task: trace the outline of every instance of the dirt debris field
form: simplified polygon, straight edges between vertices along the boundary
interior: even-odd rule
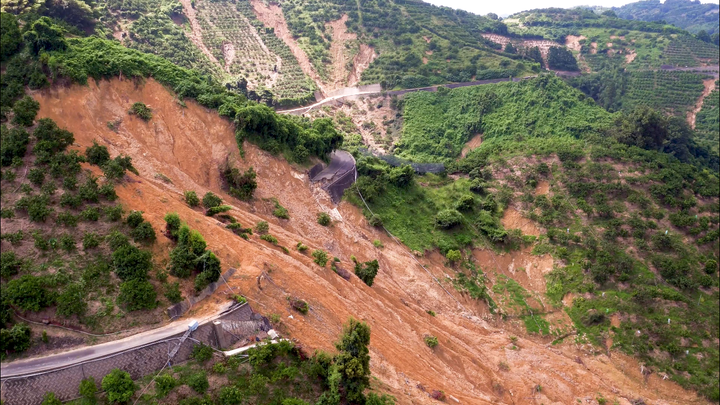
[[[240,159],[231,123],[189,100],[184,109],[164,87],[151,79],[144,82],[112,80],[81,86],[49,89],[33,95],[41,103],[40,118],[49,117],[75,134],[76,148],[83,149],[96,140],[109,148],[112,156],[122,153],[130,155],[141,176],[129,175],[129,179],[116,190],[126,210],[142,210],[157,232],[164,226],[163,215],[173,211],[203,235],[226,267],[234,266],[239,270],[229,282],[233,288],[246,296],[255,310],[265,315],[278,314],[282,320],[276,327],[308,348],[330,350],[349,315],[366,321],[371,327],[371,371],[400,404],[432,404],[428,391],[443,390],[453,404],[596,404],[599,395],[625,405],[639,397],[652,404],[700,404],[706,401],[653,373],[644,377],[637,361],[618,353],[598,353],[569,339],[553,347],[546,338],[529,336],[512,322],[502,322],[488,318],[485,305],[461,295],[443,280],[451,298],[402,248],[376,229],[369,226],[359,210],[343,201],[337,208],[340,219],[328,228],[316,224],[316,212],[332,210],[328,197],[310,188],[303,168],[293,166],[246,143],[244,159]],[[186,206],[181,199],[182,191],[191,189],[201,194],[213,190],[234,207],[230,213],[246,227],[264,219],[270,223],[270,233],[291,250],[288,254],[253,235],[248,242],[226,230],[218,221]],[[353,276],[347,281],[292,248],[299,240],[313,249],[324,249],[341,260],[340,267],[351,268],[350,255],[362,261],[379,259],[380,270],[372,289]],[[253,166],[259,175],[255,201],[246,204],[233,199],[223,192],[217,166],[228,157],[242,169]],[[130,105],[139,100],[153,109],[153,119],[147,123],[126,114]],[[199,305],[189,316],[199,315],[225,303],[228,297],[221,290]],[[439,263],[438,253],[419,258],[439,280],[451,270]],[[273,218],[263,198],[275,197],[290,212],[290,220]],[[291,311],[285,298],[288,294],[307,300],[311,311],[305,316]],[[545,264],[527,273],[527,285],[539,289]],[[513,274],[507,261],[496,256],[498,274]],[[440,344],[433,350],[423,343],[424,334],[437,336]],[[107,129],[107,121],[123,118],[117,133]],[[482,266],[490,268],[492,260],[486,260],[482,251],[475,253]],[[519,252],[513,270],[523,265],[523,252]],[[169,177],[171,184],[156,179],[157,172]],[[380,250],[372,245],[377,238],[386,246]],[[512,349],[510,336],[517,336],[517,349]],[[522,221],[509,212],[508,223]],[[532,391],[539,384],[543,387],[540,393]],[[438,316],[429,316],[425,310],[433,310]]]

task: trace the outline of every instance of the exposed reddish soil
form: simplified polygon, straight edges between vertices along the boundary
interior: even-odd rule
[[[566,41],[565,46],[574,51],[580,52],[581,48],[581,46],[580,41],[587,38],[585,36],[581,35],[579,36],[569,35],[566,37]]]
[[[545,180],[540,180],[542,181],[539,181],[535,191],[535,196],[544,195],[548,194],[549,193],[550,185],[549,181]]]
[[[196,10],[193,8],[191,0],[180,0],[184,13],[191,25],[191,30],[188,34],[191,40],[208,58],[211,62],[219,66],[220,64],[217,59],[209,50],[204,43],[202,39],[202,29],[197,20],[196,14]]]
[[[426,392],[440,389],[463,404],[550,404],[591,403],[598,394],[625,402],[640,396],[650,403],[687,404],[706,402],[670,381],[663,381],[654,374],[645,380],[636,361],[618,353],[590,355],[589,348],[568,342],[551,347],[544,338],[526,337],[509,322],[488,322],[478,317],[486,313],[484,305],[460,295],[446,283],[447,293],[410,257],[408,251],[368,224],[359,209],[344,202],[337,207],[341,220],[326,228],[316,223],[316,212],[332,208],[327,196],[310,188],[303,171],[246,143],[244,159],[240,159],[231,123],[189,100],[184,109],[164,87],[151,80],[140,84],[116,79],[88,85],[46,90],[36,95],[41,105],[39,117],[50,117],[74,133],[77,145],[84,150],[95,139],[109,148],[113,156],[121,152],[130,155],[141,176],[133,176],[116,190],[125,208],[141,210],[157,231],[162,227],[164,213],[173,211],[201,233],[226,266],[238,267],[236,275],[229,281],[233,288],[246,296],[253,307],[262,314],[278,313],[283,321],[279,327],[309,350],[331,348],[349,315],[364,320],[372,327],[371,369],[401,404],[434,404]],[[291,247],[300,241],[314,249],[323,248],[341,259],[341,267],[350,268],[350,254],[362,261],[379,259],[380,270],[372,289],[353,276],[347,282],[330,270],[316,266],[310,257],[292,249],[288,254],[254,236],[247,242],[229,232],[215,220],[187,207],[181,200],[181,191],[189,189],[218,192],[234,207],[231,212],[245,227],[265,219],[281,245]],[[541,292],[545,265],[527,265],[524,260],[542,260],[526,253],[498,255],[477,250],[479,264],[528,281],[523,283]],[[217,166],[229,156],[242,170],[252,165],[258,173],[257,199],[247,204],[233,199],[223,192]],[[139,100],[153,108],[153,118],[148,124],[126,113],[130,105]],[[228,300],[223,288],[194,309],[189,316],[205,313]],[[261,198],[275,197],[290,211],[291,220],[279,220],[271,215],[269,206]],[[290,310],[285,296],[297,296],[309,302],[311,311],[304,316]],[[419,258],[438,279],[451,272],[431,255]],[[436,335],[440,343],[434,350],[423,343],[424,334]],[[106,122],[123,116],[123,122],[117,133],[108,130]],[[519,336],[516,343],[520,350],[509,349],[510,333]],[[154,178],[159,172],[173,180],[171,185]],[[464,312],[448,294],[453,294],[471,313]],[[380,239],[386,247],[377,250],[371,241]],[[169,249],[167,241],[159,240],[157,249]],[[543,386],[542,393],[530,394],[537,383]],[[425,313],[429,308],[437,313],[436,318]]]
[[[705,99],[715,88],[715,83],[716,79],[712,78],[703,80],[704,90],[702,94],[691,111],[688,111],[687,116],[687,120],[690,126],[695,130],[696,115],[702,108]]]
[[[332,31],[332,40],[330,50],[332,60],[330,80],[327,85],[330,91],[345,87],[349,74],[346,67],[348,58],[346,45],[351,41],[356,40],[356,35],[347,32],[346,22],[348,19],[348,15],[343,15],[341,18],[325,25]]]
[[[634,50],[630,50],[629,53],[625,54],[626,65],[627,64],[629,64],[633,62],[637,55],[635,51]]]
[[[360,44],[358,52],[353,59],[353,67],[348,78],[348,86],[352,87],[358,84],[361,80],[362,72],[367,69],[377,56],[373,48],[366,44]]]
[[[463,158],[472,150],[478,147],[482,144],[482,134],[476,134],[466,143],[461,152],[461,158]]]
[[[281,39],[291,50],[293,54],[298,61],[303,72],[309,76],[320,88],[323,93],[327,93],[327,89],[324,88],[320,77],[315,70],[306,53],[300,47],[291,34],[281,8],[278,4],[272,2],[267,4],[261,0],[250,0],[254,11],[258,19],[267,27],[273,28],[276,36]]]

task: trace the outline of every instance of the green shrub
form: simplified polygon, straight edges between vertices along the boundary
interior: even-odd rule
[[[425,336],[424,339],[425,342],[428,347],[433,348],[437,346],[439,342],[438,341],[437,337],[433,336]]]
[[[78,223],[78,216],[76,216],[68,212],[62,212],[57,215],[56,220],[57,224],[69,227],[76,227]]]
[[[98,235],[96,233],[88,232],[84,234],[83,239],[83,250],[87,250],[98,247],[100,243],[100,239]]]
[[[86,221],[98,221],[100,216],[100,209],[97,207],[89,207],[87,208],[81,212],[80,216]]]
[[[78,188],[78,195],[83,201],[91,203],[99,203],[99,187],[96,178],[91,176],[87,178],[86,182]]]
[[[177,240],[179,230],[182,224],[182,221],[177,213],[167,213],[164,218],[166,225],[166,232],[169,237],[174,240]]]
[[[126,306],[129,311],[132,311],[146,309],[152,309],[157,306],[156,293],[152,284],[143,279],[135,278],[120,284],[120,293],[118,297],[118,301]]]
[[[201,344],[193,346],[191,357],[192,358],[197,361],[203,363],[211,359],[213,355],[213,351],[212,347],[205,345],[201,343]]]
[[[268,242],[274,244],[272,245],[277,245],[278,243],[278,239],[273,236],[269,234],[263,234],[265,235],[261,235],[260,238],[261,239]]]
[[[110,202],[117,200],[118,197],[115,191],[114,185],[113,184],[108,182],[99,187],[98,194],[107,200],[108,201],[112,201]]]
[[[227,185],[229,190],[229,194],[241,200],[245,200],[246,201],[252,199],[254,191],[257,187],[256,177],[256,173],[252,167],[243,173],[226,161],[223,166],[220,167],[221,175]]]
[[[148,271],[152,268],[151,254],[147,251],[142,250],[134,246],[127,243],[127,238],[124,243],[117,247],[112,254],[114,270],[116,274],[121,280],[126,281],[137,279],[140,280],[146,280]],[[111,248],[113,248],[113,243],[111,242]]]
[[[137,116],[145,121],[149,121],[152,117],[152,113],[151,109],[147,107],[144,103],[140,102],[135,102],[129,111],[129,114]]]
[[[132,210],[126,219],[126,223],[132,228],[135,228],[145,221],[142,215],[143,213],[142,211],[138,211]]]
[[[444,229],[448,229],[460,224],[463,222],[463,217],[461,213],[454,209],[447,209],[437,212],[435,219],[435,224],[439,227]]]
[[[11,305],[16,306],[24,310],[37,312],[46,307],[52,305],[53,301],[53,297],[45,288],[41,282],[40,278],[27,274],[15,279],[11,280],[3,287],[3,298],[8,300]]]
[[[172,375],[166,374],[162,374],[157,376],[155,380],[155,392],[157,398],[164,398],[171,391],[177,386],[179,385],[179,381],[176,380]]]
[[[99,145],[94,139],[93,141],[93,145],[87,148],[85,154],[89,163],[101,167],[110,160],[110,155],[107,147]]]
[[[87,303],[85,299],[85,287],[79,283],[73,283],[64,287],[64,289],[61,294],[57,298],[57,313],[64,317],[69,317],[73,315],[83,316],[87,310]]]
[[[222,199],[218,196],[215,194],[211,192],[207,192],[203,197],[202,202],[203,206],[207,209],[208,209],[220,206],[222,203]]]
[[[320,225],[324,226],[328,226],[331,224],[332,220],[329,214],[328,214],[324,212],[321,212],[317,214],[317,221]]]
[[[63,207],[75,209],[79,208],[82,204],[82,200],[79,196],[65,192],[60,198],[60,205]]]
[[[29,96],[26,96],[14,103],[13,110],[14,114],[13,123],[19,126],[25,126],[25,127],[33,125],[36,116],[41,104]]]
[[[44,118],[38,120],[37,126],[33,133],[37,141],[33,149],[39,163],[49,163],[54,155],[65,150],[70,145],[74,143],[74,136],[71,132],[59,128],[55,122],[50,119]]]
[[[195,207],[199,206],[200,202],[200,201],[195,191],[189,190],[191,191],[185,191],[184,194],[184,198],[186,203],[191,207]]]
[[[252,236],[252,229],[250,228],[243,228],[241,224],[236,222],[227,225],[226,228],[231,230],[235,234],[239,235],[245,239],[248,239],[248,234]]]
[[[461,260],[462,258],[461,252],[458,250],[450,250],[446,253],[446,257],[450,263],[455,263]]]
[[[304,252],[308,250],[308,246],[307,246],[301,243],[303,242],[298,242],[296,246],[296,247],[299,252]]]
[[[150,223],[146,221],[144,221],[138,225],[138,226],[131,230],[130,235],[134,241],[138,242],[147,243],[153,243],[156,239],[156,235],[154,230]]]
[[[3,251],[0,255],[0,276],[5,279],[7,279],[12,276],[18,273],[21,269],[23,265],[24,261],[16,256],[16,254],[12,251]]]
[[[108,402],[112,404],[118,403],[119,404],[127,403],[133,396],[137,388],[132,379],[129,373],[126,372],[119,369],[115,369],[103,378],[101,385],[104,392],[105,391]]]
[[[321,250],[314,250],[312,254],[315,263],[322,267],[325,267],[327,263],[328,259],[327,253],[325,251]]]
[[[31,345],[31,337],[32,333],[30,327],[24,323],[18,323],[9,329],[0,329],[0,357],[4,357],[6,352],[12,352],[19,353],[28,349]]]
[[[718,262],[715,260],[711,259],[706,262],[704,267],[705,273],[710,275],[715,273],[716,271],[717,273],[718,266]]]
[[[41,168],[34,168],[30,170],[29,171],[27,176],[31,183],[37,186],[41,186],[45,180],[45,170]]]
[[[209,208],[206,212],[206,216],[213,216],[219,213],[227,212],[231,210],[232,208],[231,206],[225,205],[220,205],[213,207]]]
[[[97,400],[96,397],[97,388],[93,377],[89,377],[81,380],[79,387],[79,393],[83,399],[83,405],[95,405]]]
[[[34,222],[44,222],[53,211],[52,209],[47,207],[49,200],[48,196],[40,195],[38,196],[34,196],[22,197],[16,204],[16,209],[25,210],[28,214],[30,220]]]
[[[107,206],[104,208],[104,212],[106,220],[110,222],[114,222],[119,221],[122,217],[123,210],[122,205],[119,204],[115,206]]]
[[[261,221],[256,224],[255,228],[255,232],[262,235],[263,234],[267,233],[269,230],[269,224],[265,221]]]
[[[368,286],[372,286],[379,269],[379,264],[377,260],[374,260],[362,263],[356,261],[354,270],[356,275]]]
[[[20,159],[24,157],[26,153],[29,140],[29,136],[27,132],[20,128],[16,128],[8,129],[6,125],[0,125],[0,162],[3,167],[11,165],[15,159]]]
[[[171,283],[165,283],[165,291],[164,296],[173,304],[177,303],[183,300],[182,294],[180,290],[178,281]]]
[[[77,249],[76,248],[76,244],[75,240],[73,236],[69,234],[64,234],[60,236],[58,240],[61,248],[67,252],[72,252]]]
[[[295,298],[290,298],[290,303],[292,308],[303,314],[307,314],[309,311],[309,306],[307,302],[303,300]]]

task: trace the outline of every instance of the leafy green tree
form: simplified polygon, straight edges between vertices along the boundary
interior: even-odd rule
[[[59,400],[56,396],[54,392],[47,392],[44,396],[43,400],[41,404],[42,405],[62,405],[62,401]]]
[[[184,194],[185,202],[191,207],[197,207],[200,203],[200,201],[195,191],[189,190],[190,191],[185,191]]]
[[[327,263],[328,259],[327,253],[325,251],[321,250],[314,250],[312,254],[315,263],[324,268]]]
[[[505,47],[504,52],[507,53],[511,54],[515,54],[517,53],[517,49],[514,47],[512,43],[508,42]]]
[[[110,155],[108,149],[104,145],[100,145],[93,139],[93,145],[87,148],[85,153],[88,161],[90,163],[101,167],[110,160]]]
[[[461,260],[462,258],[461,254],[459,250],[450,250],[446,253],[446,257],[451,263],[455,263]]]
[[[226,161],[225,163],[221,168],[221,175],[229,187],[229,193],[235,197],[244,200],[249,200],[251,199],[256,188],[257,188],[256,173],[252,167],[243,173]]]
[[[71,132],[59,128],[53,120],[46,118],[38,119],[38,124],[32,135],[38,140],[33,149],[41,162],[49,162],[52,157],[57,153],[63,151],[74,142],[74,136]]]
[[[0,277],[7,279],[19,272],[23,265],[24,261],[20,258],[12,251],[5,251],[0,254]]]
[[[0,61],[5,61],[19,49],[22,44],[22,39],[18,23],[16,18],[13,14],[5,12],[0,12]]]
[[[0,157],[2,166],[9,166],[15,158],[21,158],[25,156],[27,150],[27,146],[29,142],[29,136],[27,132],[20,128],[15,128],[9,129],[3,124],[0,128],[0,136],[1,140],[0,145]]]
[[[128,310],[132,311],[144,309],[154,309],[157,305],[157,295],[153,285],[146,280],[138,279],[132,279],[120,284],[120,293],[118,297],[119,302],[120,302],[126,306]]]
[[[129,402],[133,396],[137,388],[132,379],[129,373],[126,372],[119,369],[115,369],[103,378],[101,385],[104,392],[106,392],[108,401],[113,404],[121,404]]]
[[[39,110],[40,106],[39,102],[28,96],[26,96],[14,103],[13,110],[14,114],[13,123],[20,126],[30,126],[32,125]]]
[[[440,211],[436,214],[435,222],[437,226],[444,229],[448,229],[460,224],[463,222],[463,217],[461,213],[456,210],[452,209],[448,209]]]
[[[207,192],[203,197],[202,201],[203,205],[206,209],[208,209],[220,206],[222,203],[222,198],[211,192]]]
[[[178,232],[178,245],[170,252],[170,272],[177,277],[185,278],[191,275],[193,271],[198,269],[199,259],[205,252],[207,245],[203,237],[196,231],[191,229],[186,225],[182,225]]]
[[[29,326],[23,323],[19,323],[8,329],[0,329],[0,357],[4,357],[6,352],[12,352],[19,353],[28,349],[31,344],[31,330]]]
[[[9,281],[3,289],[3,295],[7,298],[9,303],[22,309],[37,312],[53,303],[53,297],[45,288],[41,281],[41,279],[32,275],[26,274],[19,278]]]
[[[173,389],[180,384],[172,375],[168,374],[160,374],[155,380],[155,390],[157,398],[162,398],[166,396]]]
[[[129,113],[133,115],[137,115],[137,116],[145,121],[149,121],[152,117],[152,113],[151,109],[147,107],[144,103],[140,102],[135,102],[130,109]]]
[[[563,47],[555,46],[549,48],[548,53],[548,65],[549,69],[565,71],[578,71],[579,69],[576,60],[571,51]]]
[[[123,281],[136,280],[146,280],[148,271],[152,268],[151,253],[140,249],[132,245],[125,243],[117,248],[113,253],[112,257],[116,275]]]
[[[85,287],[79,283],[73,283],[66,286],[61,294],[57,297],[57,313],[64,317],[69,317],[73,315],[77,315],[81,316],[85,314],[87,310],[87,303],[85,299]]]
[[[317,214],[317,221],[320,225],[324,226],[328,226],[331,224],[332,220],[329,214],[328,214],[324,212],[321,212]]]
[[[47,17],[41,17],[33,23],[25,33],[24,36],[25,43],[29,45],[30,50],[36,55],[43,51],[63,50],[67,48],[67,43],[64,37],[63,30],[59,27],[53,24],[51,20]]]
[[[178,214],[176,213],[167,213],[164,218],[166,225],[166,232],[169,237],[174,240],[178,240],[178,235],[182,222]]]
[[[345,400],[349,403],[365,403],[364,391],[369,385],[369,380],[370,372],[369,363],[370,359],[368,346],[370,342],[370,328],[366,323],[350,318],[343,328],[343,333],[338,341],[335,345],[339,353],[335,360],[336,367],[341,376],[341,380],[340,385],[344,388]]]
[[[628,145],[636,146],[645,149],[657,150],[662,147],[669,135],[668,130],[668,119],[665,115],[646,106],[638,106],[626,115],[621,116],[616,119],[615,124],[610,130],[610,133],[619,141]]]
[[[409,165],[402,165],[402,166],[391,169],[389,173],[389,178],[390,182],[398,187],[405,187],[411,184],[415,173],[413,168]]]
[[[156,239],[156,235],[154,230],[150,223],[146,221],[142,222],[130,232],[130,234],[135,242],[153,243]]]
[[[374,260],[363,263],[357,262],[356,261],[354,270],[356,275],[366,284],[369,286],[372,286],[379,269],[379,264],[377,260]]]
[[[183,300],[183,297],[179,287],[179,283],[174,281],[173,283],[169,283],[165,285],[165,291],[164,295],[170,302],[174,304],[179,302]]]
[[[79,387],[79,393],[83,399],[82,405],[93,405],[97,403],[96,393],[97,391],[97,387],[94,379],[92,376],[81,380]]]
[[[126,220],[126,222],[131,228],[135,228],[145,221],[142,215],[143,213],[142,211],[138,211],[134,210],[132,211],[131,211]]]

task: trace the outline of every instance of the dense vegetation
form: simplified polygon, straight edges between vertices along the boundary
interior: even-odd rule
[[[720,102],[720,82],[716,81],[714,90],[704,99],[702,109],[696,114],[696,132],[698,135],[698,144],[706,147],[717,156],[720,143],[720,111],[719,106]]]
[[[399,152],[411,157],[447,162],[448,171],[463,174],[458,180],[436,175],[416,176],[391,167],[376,158],[358,157],[359,180],[346,198],[363,208],[371,224],[384,226],[414,250],[438,248],[457,271],[452,285],[502,314],[523,317],[529,332],[560,335],[572,327],[578,331],[577,341],[601,345],[612,335],[613,347],[634,355],[684,386],[697,389],[717,401],[718,351],[714,344],[719,326],[717,261],[720,250],[718,229],[720,185],[717,175],[718,160],[696,144],[694,133],[684,121],[641,106],[612,115],[556,78],[543,76],[534,80],[407,95],[403,103],[404,128]],[[552,326],[541,316],[549,307],[510,278],[498,276],[491,290],[486,287],[481,267],[471,259],[470,248],[487,245],[495,249],[514,249],[531,244],[536,254],[550,253],[559,265],[548,277],[548,295],[552,306],[560,307],[567,293],[588,293],[565,308],[574,325]],[[519,230],[505,229],[499,219],[511,204],[545,229],[538,239],[523,235]],[[460,160],[453,162],[464,142],[476,133],[483,133],[483,143]],[[550,182],[552,194],[536,195],[536,187],[542,181]],[[620,327],[611,327],[610,316],[619,316]],[[366,209],[357,192],[363,195],[373,214]]]
[[[618,8],[613,8],[613,10],[618,17],[631,20],[654,21],[664,21],[693,33],[697,33],[703,31],[710,35],[718,33],[718,5],[711,3],[702,3],[689,0],[667,0],[663,2],[656,0],[647,0],[627,4]]]

